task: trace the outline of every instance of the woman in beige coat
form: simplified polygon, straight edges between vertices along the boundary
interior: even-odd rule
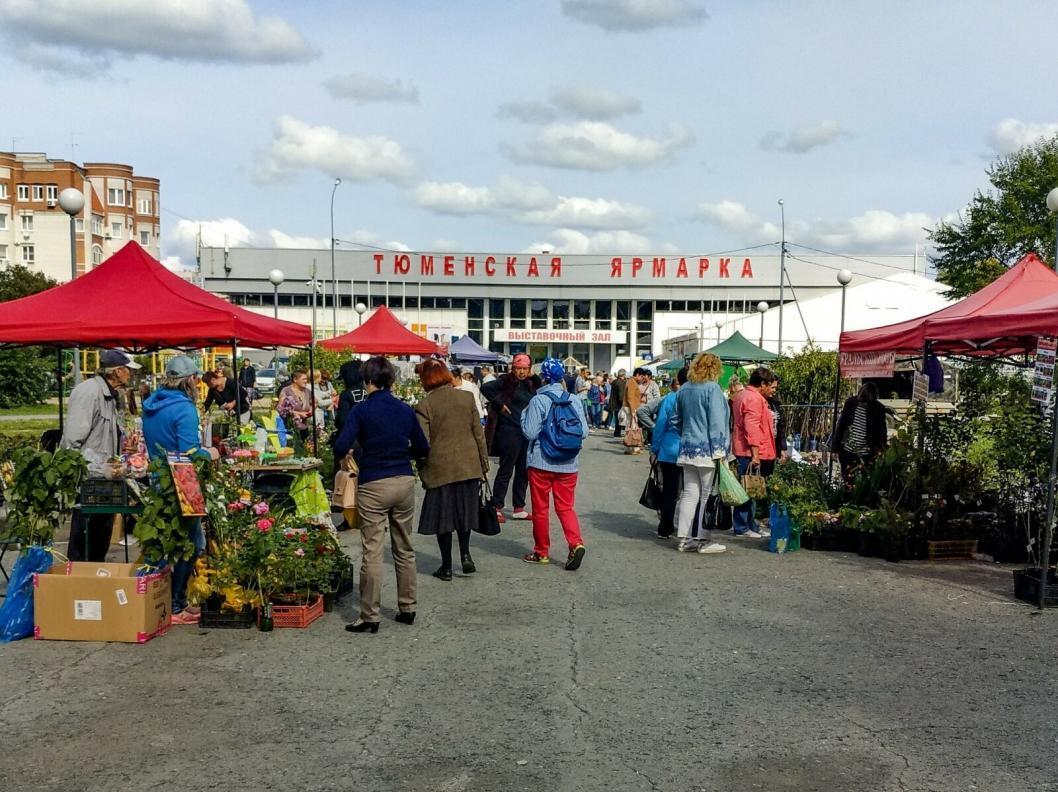
[[[418,532],[427,535],[436,535],[442,562],[434,576],[445,581],[452,581],[452,533],[457,534],[463,573],[470,574],[477,571],[469,549],[470,532],[478,520],[479,488],[488,471],[487,454],[484,433],[473,394],[453,387],[453,378],[444,363],[434,358],[420,364],[418,371],[426,396],[417,404],[416,413],[431,448],[425,463],[420,469],[420,477],[426,492],[421,511]]]

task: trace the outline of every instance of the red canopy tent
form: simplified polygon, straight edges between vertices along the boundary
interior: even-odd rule
[[[188,282],[166,269],[135,242],[131,242],[86,275],[41,293],[0,304],[0,345],[13,346],[39,345],[65,347],[84,345],[123,348],[138,351],[166,348],[196,348],[237,343],[247,347],[310,346],[312,335],[307,325],[272,319],[233,305]]]
[[[352,350],[358,353],[372,354],[413,355],[425,355],[438,354],[440,350],[437,344],[425,339],[406,328],[387,307],[381,306],[363,325],[351,332],[318,342],[321,346],[334,351]]]
[[[846,332],[841,335],[839,348],[842,353],[869,353],[892,352],[908,355],[921,355],[928,341],[933,354],[961,354],[977,356],[994,356],[1026,351],[1020,340],[1004,344],[971,344],[964,339],[975,338],[987,340],[1000,334],[993,332],[993,319],[998,316],[1022,316],[1027,307],[1036,301],[1058,300],[1058,275],[1031,252],[994,282],[962,300],[926,316],[883,327]],[[1032,335],[1019,330],[1020,335]]]

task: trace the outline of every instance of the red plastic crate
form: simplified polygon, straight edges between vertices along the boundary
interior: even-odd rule
[[[272,605],[273,625],[277,628],[304,628],[323,615],[324,611],[323,599],[322,595],[318,595],[309,605]]]

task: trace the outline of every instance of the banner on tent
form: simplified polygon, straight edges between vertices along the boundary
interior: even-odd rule
[[[895,365],[895,352],[840,352],[840,366],[842,378],[883,377],[892,377]]]

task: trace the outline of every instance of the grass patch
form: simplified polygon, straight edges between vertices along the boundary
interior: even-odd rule
[[[58,414],[58,409],[57,404],[42,404],[38,405],[28,405],[10,408],[0,408],[0,416],[9,415],[30,415],[53,416],[57,418]]]

